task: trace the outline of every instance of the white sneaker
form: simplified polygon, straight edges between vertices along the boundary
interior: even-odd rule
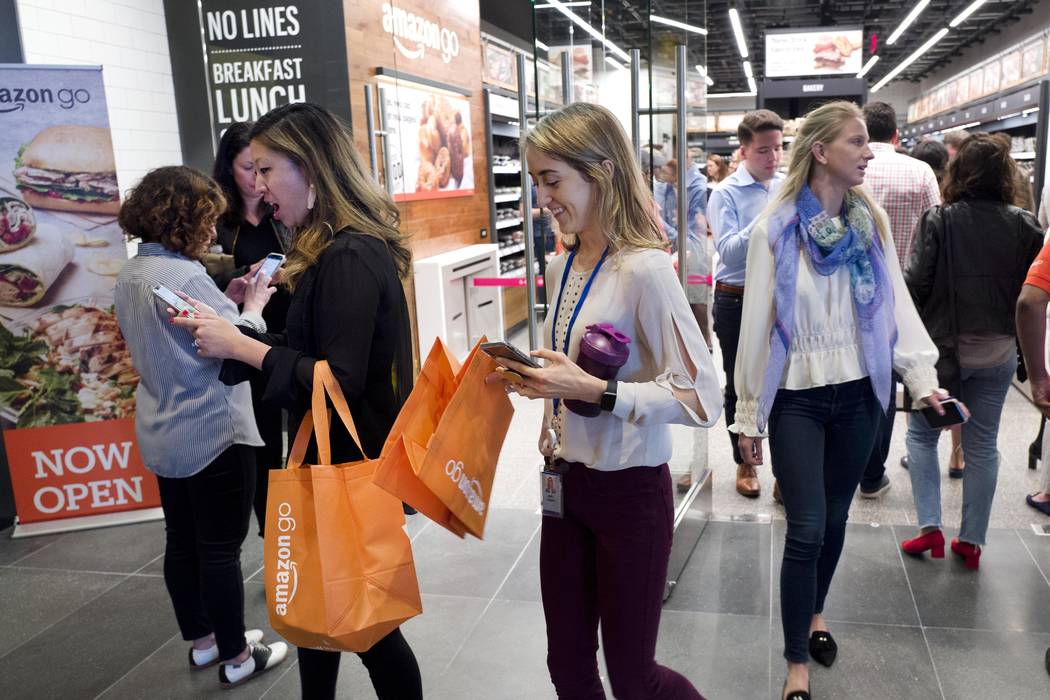
[[[226,689],[233,688],[246,682],[277,666],[286,658],[288,647],[284,642],[276,642],[270,645],[260,644],[250,644],[251,653],[249,659],[240,664],[222,663],[219,668],[219,676],[220,686]]]
[[[189,651],[189,665],[192,670],[199,670],[213,666],[219,662],[219,656],[218,645],[216,644],[209,648],[204,650],[196,650],[191,647]],[[259,629],[252,629],[245,632],[245,639],[248,644],[257,644],[264,638],[264,632]]]

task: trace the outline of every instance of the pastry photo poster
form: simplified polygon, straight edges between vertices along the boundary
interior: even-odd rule
[[[160,504],[155,478],[144,468],[134,438],[134,394],[139,379],[118,327],[114,307],[115,279],[127,257],[124,237],[117,222],[120,200],[101,69],[97,67],[55,67],[0,64],[0,423],[13,484],[19,525],[154,507]]]
[[[392,185],[394,201],[411,201],[473,195],[474,189],[474,171],[472,154],[470,102],[468,98],[443,90],[399,80],[395,83],[380,87],[384,129],[389,136],[384,141],[391,172],[387,175]]]

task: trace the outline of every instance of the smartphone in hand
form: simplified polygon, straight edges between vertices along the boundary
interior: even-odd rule
[[[278,269],[283,263],[285,259],[285,255],[278,253],[270,253],[263,261],[256,273],[253,279],[257,279],[262,275],[272,278]]]
[[[945,411],[944,415],[939,414],[931,405],[920,410],[923,414],[931,428],[942,428],[967,422],[968,416],[964,413],[962,404],[954,396],[941,401],[940,404]]]
[[[155,296],[176,311],[176,315],[185,315],[191,318],[195,317],[197,312],[196,308],[167,288],[162,285],[158,285],[151,290]]]
[[[540,369],[541,365],[533,358],[516,347],[504,341],[483,343],[480,349],[489,356],[498,361],[500,359],[506,359],[518,362],[534,369]]]

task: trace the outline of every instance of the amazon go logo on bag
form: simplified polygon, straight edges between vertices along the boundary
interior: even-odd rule
[[[296,562],[292,560],[292,534],[296,528],[296,521],[293,516],[291,504],[283,502],[278,505],[276,526],[279,533],[277,537],[277,553],[274,589],[274,610],[278,616],[285,616],[289,607],[292,603],[296,594],[298,585],[298,571]]]
[[[486,506],[479,481],[471,478],[464,472],[464,462],[452,459],[447,462],[445,469],[446,473],[464,495],[471,507],[479,514],[483,514]]]

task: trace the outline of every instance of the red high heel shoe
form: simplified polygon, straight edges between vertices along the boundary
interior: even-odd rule
[[[964,558],[964,563],[967,568],[975,570],[979,569],[979,561],[982,551],[980,546],[960,541],[958,538],[953,538],[950,545],[953,552],[958,555]]]
[[[903,541],[900,546],[904,552],[913,555],[921,555],[929,549],[933,558],[944,558],[945,542],[942,531],[938,529],[912,539]]]

